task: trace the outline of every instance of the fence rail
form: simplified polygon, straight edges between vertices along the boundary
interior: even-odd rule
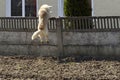
[[[19,18],[13,17],[15,18],[11,17],[1,17],[0,20],[0,30],[5,31],[32,31],[36,29],[37,23],[37,18]]]
[[[93,17],[66,17],[54,18],[50,18],[49,22],[48,23],[48,29],[51,31],[55,31],[57,27],[57,23],[59,23],[56,21],[60,21],[62,29],[62,31],[104,31],[109,30],[107,31],[114,30],[120,30],[120,16],[103,16],[105,17],[101,16],[97,17],[93,16],[95,17],[91,16]],[[38,19],[36,17],[34,18],[35,17],[31,18],[27,18],[11,17],[0,17],[0,30],[3,31],[35,31],[37,28],[38,23]]]

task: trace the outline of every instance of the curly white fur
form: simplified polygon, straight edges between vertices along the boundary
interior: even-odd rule
[[[48,43],[48,30],[47,26],[48,20],[50,17],[50,8],[53,7],[46,4],[45,4],[41,6],[38,12],[39,23],[38,24],[38,30],[34,32],[32,36],[32,40],[33,40],[38,37],[40,37],[40,41],[43,42],[43,38],[45,38],[45,39]]]

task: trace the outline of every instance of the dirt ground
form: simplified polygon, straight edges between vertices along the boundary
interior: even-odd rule
[[[90,58],[86,57],[78,58],[68,57],[61,60],[61,62],[58,61],[57,58],[53,57],[34,57],[16,56],[0,56],[0,80],[120,80],[120,61],[118,60],[110,59],[104,60],[104,58],[102,59]]]

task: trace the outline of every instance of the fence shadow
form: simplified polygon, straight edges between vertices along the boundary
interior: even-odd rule
[[[26,60],[32,60],[39,59],[53,61],[54,62],[55,61],[59,63],[64,63],[77,62],[79,63],[89,61],[116,61],[120,62],[120,58],[118,57],[110,57],[96,56],[69,56],[58,58],[60,57],[48,56],[42,56],[28,55],[12,55],[10,56],[6,55],[8,56],[4,55],[0,55],[0,58],[13,59]]]
[[[120,63],[120,58],[118,57],[111,57],[105,56],[107,57],[103,56],[77,56],[71,57],[72,56],[68,57],[61,58],[61,63],[65,63],[74,62],[78,62],[91,61],[119,61]]]

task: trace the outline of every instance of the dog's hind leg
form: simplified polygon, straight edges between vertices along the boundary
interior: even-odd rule
[[[35,31],[32,36],[33,37],[31,37],[33,41],[36,37],[37,38],[41,31],[39,30],[37,31]]]
[[[46,32],[44,33],[46,42],[49,43],[48,37],[48,33]]]
[[[38,36],[40,37],[40,42],[43,43],[44,34],[42,30]]]

